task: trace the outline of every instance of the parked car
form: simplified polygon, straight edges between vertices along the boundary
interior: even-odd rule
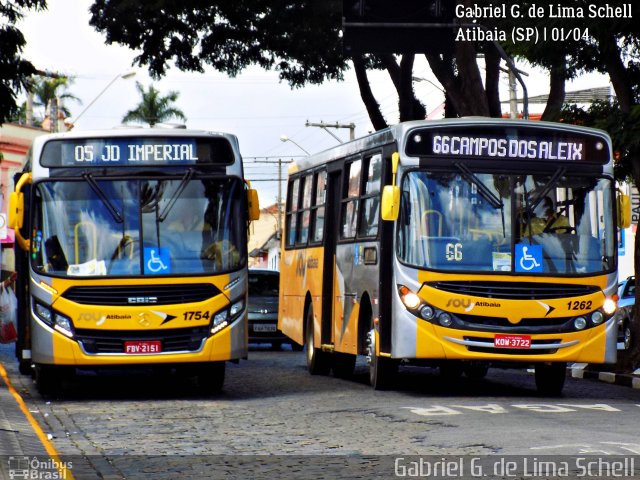
[[[635,277],[631,276],[619,283],[618,292],[619,299],[618,304],[618,309],[616,313],[618,328],[618,343],[622,345],[625,350],[630,348],[632,342],[631,323],[633,318],[632,311],[635,301]]]
[[[277,328],[278,316],[279,272],[274,270],[260,269],[250,269],[248,277],[248,317],[249,329],[248,336],[249,343],[270,343],[274,349],[280,348],[283,343],[290,343],[293,349],[299,349],[297,344],[293,342],[281,332]]]

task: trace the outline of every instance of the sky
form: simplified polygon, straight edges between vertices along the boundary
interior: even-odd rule
[[[103,36],[89,25],[91,0],[48,0],[48,10],[41,12],[28,12],[18,25],[28,42],[22,54],[39,69],[59,72],[75,78],[68,92],[81,99],[81,103],[71,101],[66,103],[72,118],[79,117],[75,125],[76,130],[117,127],[127,111],[136,107],[140,99],[134,83],[141,82],[146,88],[152,83],[163,94],[176,90],[180,94],[174,105],[185,113],[187,128],[233,133],[238,137],[245,164],[245,174],[258,191],[262,207],[275,203],[277,197],[278,159],[286,161],[335,146],[339,143],[331,134],[318,127],[306,127],[305,123],[355,124],[355,136],[360,138],[373,130],[352,72],[347,72],[343,82],[334,81],[293,90],[278,79],[277,72],[270,72],[254,67],[233,78],[209,68],[204,74],[181,72],[173,67],[159,80],[152,80],[145,68],[133,65],[136,52],[119,45],[106,45]],[[417,97],[425,104],[428,112],[436,110],[442,102],[442,94],[433,75],[426,64],[417,57],[415,77],[426,79],[413,82]],[[397,97],[386,73],[374,72],[370,77],[372,88],[388,123],[392,124],[398,121]],[[540,72],[530,71],[530,76],[525,78],[530,96],[548,93],[548,82]],[[580,78],[567,90],[607,85],[607,79]],[[349,129],[330,129],[342,141],[349,140]],[[501,83],[503,99],[508,99],[506,75]],[[136,72],[132,79],[122,79],[122,74]],[[283,135],[293,141],[280,141]],[[281,174],[286,178],[286,167]]]

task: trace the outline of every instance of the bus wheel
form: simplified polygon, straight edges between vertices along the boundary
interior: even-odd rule
[[[385,390],[391,388],[395,379],[397,373],[398,363],[390,358],[376,356],[375,333],[374,329],[371,329],[367,336],[367,361],[369,365],[369,377],[371,386],[376,390]]]
[[[631,348],[632,342],[632,333],[630,324],[628,320],[626,320],[623,325],[623,346],[624,350],[628,350]]]
[[[306,322],[306,353],[307,365],[309,373],[313,375],[325,375],[329,374],[331,366],[330,358],[329,354],[318,349],[314,345],[314,322],[313,307],[310,303],[307,313]]]
[[[541,364],[535,364],[535,381],[539,393],[546,396],[559,396],[563,389],[566,377],[566,363],[560,362],[561,363]]]
[[[62,371],[62,367],[51,365],[35,364],[34,371],[34,375],[36,388],[39,393],[44,396],[47,395],[56,395],[60,393],[61,389],[61,385],[63,378]]]
[[[462,362],[454,360],[451,360],[442,362],[439,366],[439,373],[441,377],[448,379],[459,379],[464,372],[464,368]]]
[[[465,376],[470,379],[475,380],[480,380],[486,377],[489,368],[488,364],[480,362],[470,362],[465,364],[463,368]]]
[[[332,356],[332,367],[334,375],[339,378],[348,378],[352,376],[355,368],[356,360],[356,355],[338,352],[334,352]]]
[[[299,352],[303,350],[303,345],[301,345],[294,341],[291,341],[290,346],[291,346],[291,350],[295,352]]]
[[[204,393],[209,394],[219,393],[222,389],[225,377],[225,372],[226,364],[223,360],[218,362],[213,362],[202,365],[197,368],[196,379],[198,389]]]
[[[19,372],[23,375],[29,376],[33,376],[34,374],[34,369],[31,361],[29,360],[20,360],[19,363]]]

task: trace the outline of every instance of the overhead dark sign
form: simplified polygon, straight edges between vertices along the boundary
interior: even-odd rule
[[[345,52],[349,54],[358,53],[412,53],[441,51],[445,48],[452,48],[454,36],[453,19],[453,2],[449,0],[401,0],[397,1],[381,0],[343,0],[343,43]]]
[[[118,137],[114,138],[58,139],[49,141],[45,144],[40,162],[45,167],[73,167],[136,166],[169,165],[218,164],[231,164],[234,160],[233,150],[228,140],[221,138],[166,137]]]
[[[588,162],[606,164],[609,160],[609,149],[605,138],[592,135],[582,135],[573,132],[521,127],[521,128],[457,128],[451,129],[419,129],[411,131],[407,139],[406,154],[414,156],[431,156],[441,158],[471,158],[529,160],[572,162]]]

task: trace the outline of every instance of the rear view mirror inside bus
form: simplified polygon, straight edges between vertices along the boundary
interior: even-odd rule
[[[393,221],[397,220],[399,212],[400,196],[400,188],[396,185],[388,185],[383,188],[381,207],[381,216],[384,221]]]

